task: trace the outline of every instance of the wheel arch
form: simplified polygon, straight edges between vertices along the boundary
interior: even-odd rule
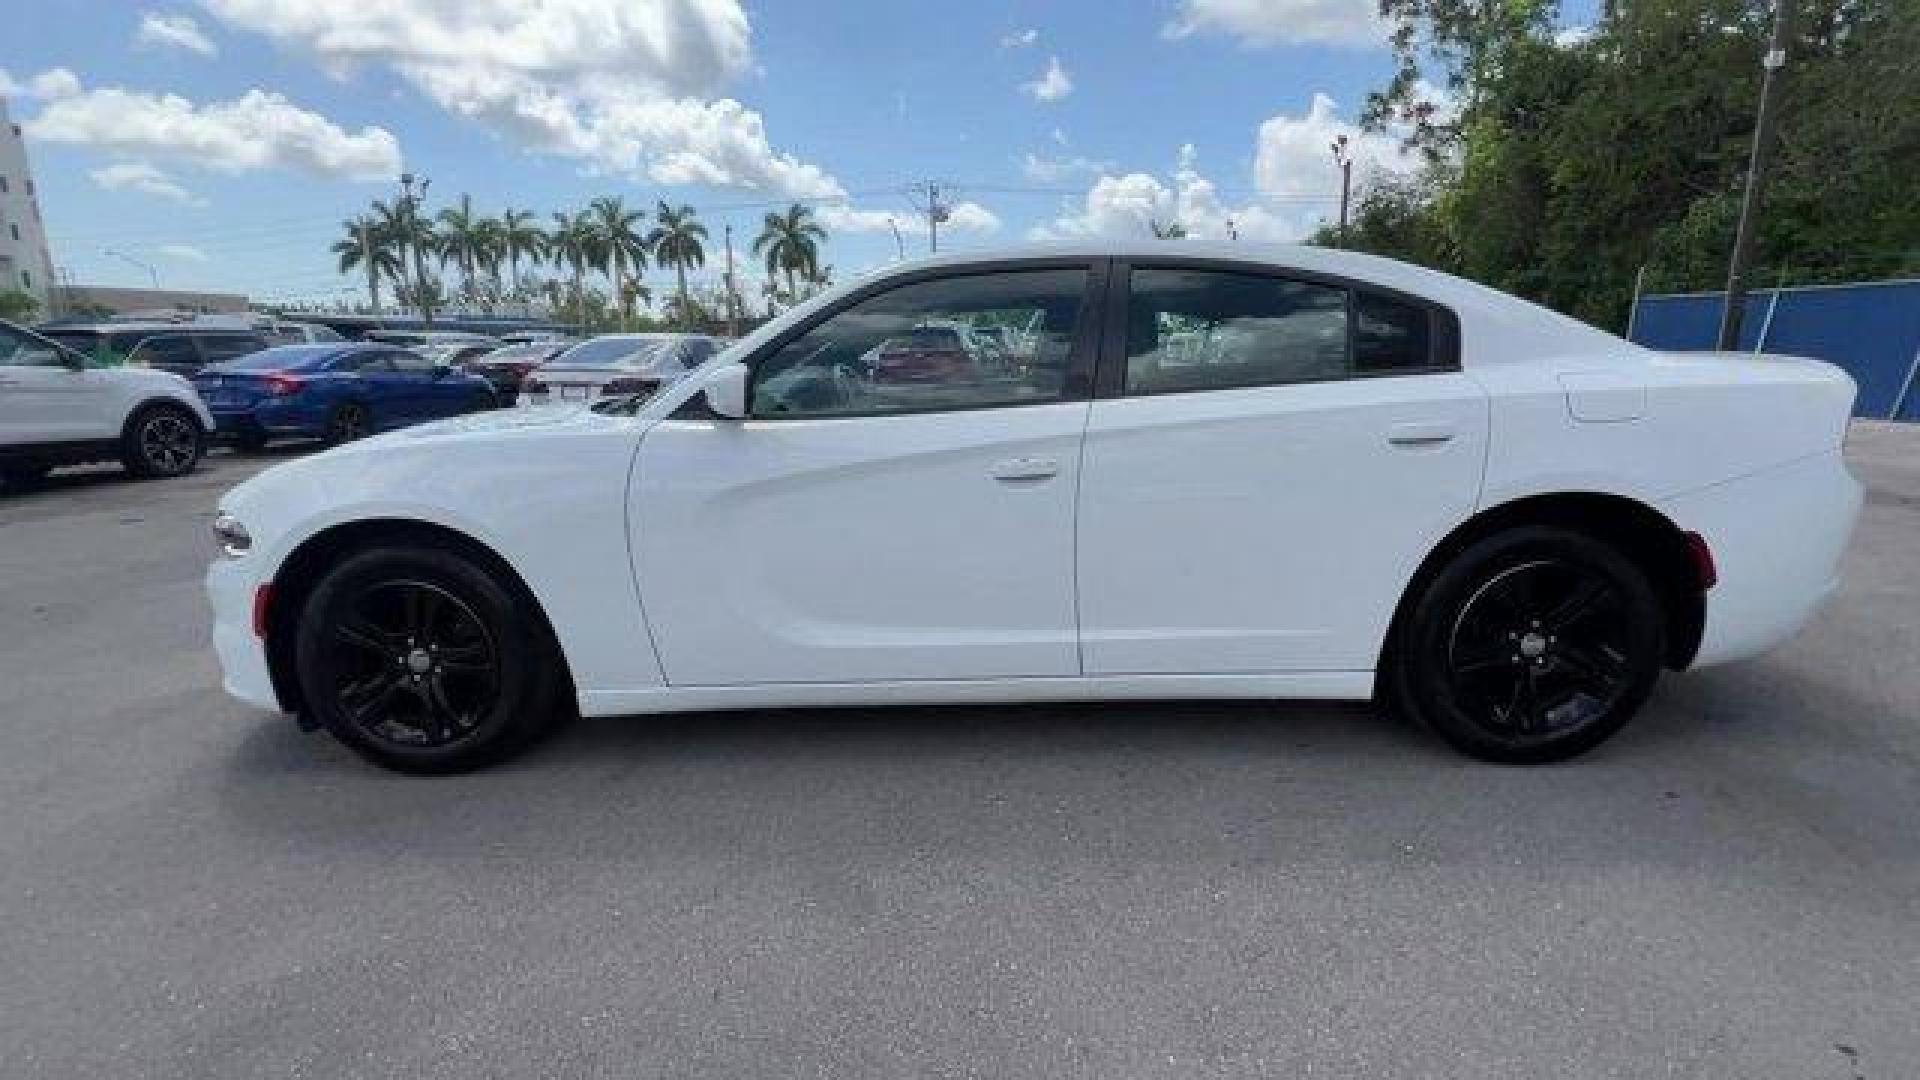
[[[130,436],[135,423],[143,414],[157,407],[174,408],[186,413],[204,437],[212,433],[200,415],[191,403],[178,396],[162,393],[149,393],[135,399],[126,411],[121,425],[120,436],[122,440]]]
[[[567,701],[577,698],[570,665],[543,604],[518,571],[493,548],[468,533],[447,525],[412,518],[379,517],[340,522],[319,530],[296,545],[277,568],[266,618],[265,652],[274,693],[285,710],[301,716],[303,725],[308,723],[296,672],[293,647],[298,619],[309,595],[327,569],[351,554],[376,546],[413,544],[452,551],[468,557],[494,573],[533,610],[560,669]]]
[[[1556,526],[1591,536],[1614,547],[1646,572],[1661,601],[1666,617],[1666,667],[1678,670],[1690,664],[1699,646],[1705,622],[1705,591],[1697,577],[1695,557],[1686,533],[1660,511],[1637,499],[1599,491],[1563,491],[1524,496],[1483,509],[1451,531],[1428,554],[1406,584],[1383,639],[1377,672],[1388,670],[1404,620],[1429,581],[1456,555],[1478,540],[1520,526]]]

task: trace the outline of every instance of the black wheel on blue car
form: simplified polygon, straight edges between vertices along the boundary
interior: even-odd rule
[[[1525,527],[1486,537],[1463,550],[1430,579],[1401,624],[1381,686],[1391,709],[1425,723],[1456,749],[1476,758],[1507,763],[1540,763],[1570,758],[1591,749],[1618,731],[1638,711],[1657,679],[1664,654],[1664,618],[1660,601],[1645,572],[1614,548],[1582,533],[1551,527]]]
[[[494,392],[488,389],[478,389],[470,397],[463,411],[467,413],[476,413],[492,410],[498,406],[498,400]]]
[[[325,431],[325,442],[331,447],[364,438],[372,433],[371,416],[366,406],[358,402],[349,401],[338,405],[329,416]]]
[[[121,437],[121,462],[132,475],[144,477],[169,477],[183,475],[193,470],[204,452],[205,434],[197,418],[185,407],[168,403],[144,406],[129,419]]]
[[[412,773],[454,773],[491,765],[525,747],[553,726],[556,716],[556,666],[547,632],[523,600],[488,571],[457,552],[435,547],[380,547],[350,556],[328,572],[315,588],[299,616],[295,657],[303,701],[315,719],[360,755],[388,768]]]

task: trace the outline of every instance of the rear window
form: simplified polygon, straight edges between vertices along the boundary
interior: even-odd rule
[[[673,347],[671,341],[656,339],[604,339],[584,342],[556,358],[555,363],[562,366],[598,367],[615,366],[631,362],[637,366],[662,354]]]

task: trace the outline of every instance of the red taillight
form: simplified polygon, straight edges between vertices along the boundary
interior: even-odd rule
[[[252,614],[252,627],[256,637],[265,640],[268,636],[272,591],[272,581],[261,583],[257,588],[253,599]]]
[[[305,381],[295,377],[283,375],[270,375],[265,378],[265,383],[268,393],[274,396],[290,396],[300,392],[304,389]]]
[[[1717,584],[1717,569],[1712,552],[1705,538],[1697,532],[1686,532],[1684,536],[1697,585],[1703,591],[1709,590]]]

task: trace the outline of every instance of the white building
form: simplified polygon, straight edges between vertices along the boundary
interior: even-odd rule
[[[41,315],[45,317],[53,284],[52,262],[20,126],[9,118],[4,97],[0,97],[0,291],[19,289],[34,295],[42,305]]]

